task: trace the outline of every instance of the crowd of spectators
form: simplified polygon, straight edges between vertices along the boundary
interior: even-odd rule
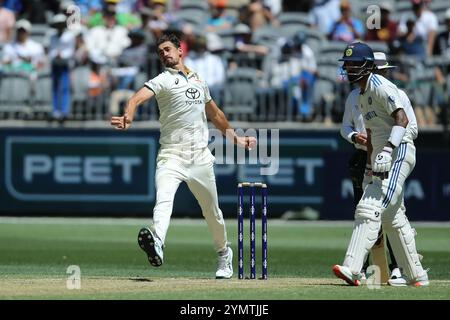
[[[258,77],[258,94],[268,94],[275,87],[286,95],[293,114],[292,121],[314,121],[339,122],[344,101],[337,99],[331,110],[323,110],[317,85],[324,78],[335,78],[335,94],[344,96],[349,89],[339,72],[337,60],[342,53],[336,51],[334,57],[326,56],[336,63],[336,73],[331,75],[322,68],[321,44],[326,43],[364,41],[384,43],[390,56],[400,66],[391,76],[402,87],[411,83],[411,73],[408,68],[423,66],[433,71],[431,79],[434,94],[439,97],[429,100],[412,97],[420,125],[432,125],[442,122],[441,106],[448,102],[450,51],[450,9],[441,8],[445,13],[431,11],[433,0],[373,1],[327,0],[306,0],[300,1],[278,0],[78,0],[72,1],[0,0],[0,74],[21,72],[29,75],[31,81],[37,81],[39,72],[50,71],[52,82],[52,111],[49,119],[62,122],[71,117],[72,95],[74,81],[73,70],[80,68],[89,69],[86,92],[94,108],[105,108],[104,117],[112,113],[119,113],[124,101],[141,85],[139,75],[144,74],[144,81],[162,71],[155,54],[155,40],[164,33],[171,32],[180,36],[186,64],[200,73],[209,84],[213,97],[221,104],[227,104],[226,94],[227,74],[241,67],[253,67]],[[378,27],[370,29],[365,9],[371,4],[377,4],[381,14]],[[298,30],[292,28],[286,33],[286,15],[290,13],[299,13]],[[437,55],[448,63],[429,66],[426,62]],[[37,39],[37,27],[47,27]],[[405,11],[398,12],[398,1],[404,4]],[[310,42],[311,35],[315,35],[321,42]],[[401,63],[406,55],[410,65]],[[432,105],[436,100],[438,107]]]

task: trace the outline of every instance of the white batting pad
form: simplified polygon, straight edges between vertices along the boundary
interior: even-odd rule
[[[350,243],[348,247],[343,265],[349,268],[351,272],[356,274],[360,272],[367,255],[377,239],[379,230],[381,225],[380,206],[375,205],[375,202],[363,198],[359,203],[356,209],[355,216],[355,223]]]
[[[383,229],[388,237],[396,259],[399,265],[403,270],[404,273],[411,281],[420,277],[426,273],[421,265],[420,256],[417,252],[415,242],[415,231],[411,226],[406,216],[402,207],[401,209],[397,211],[392,220],[389,221],[389,216],[385,216],[383,220]]]

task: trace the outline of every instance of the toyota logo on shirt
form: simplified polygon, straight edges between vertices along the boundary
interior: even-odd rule
[[[186,97],[190,99],[198,99],[200,97],[200,93],[197,89],[193,88],[188,88],[185,93]]]

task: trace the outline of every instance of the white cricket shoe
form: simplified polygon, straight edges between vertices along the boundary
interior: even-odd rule
[[[138,238],[138,243],[141,249],[147,254],[148,260],[152,266],[158,267],[163,264],[163,245],[160,239],[154,235],[152,231],[148,227],[144,227],[139,231]]]
[[[408,283],[403,277],[396,278],[392,278],[388,280],[388,285],[396,287],[404,287],[409,285],[412,286],[416,287],[427,286],[429,285],[429,282],[427,273],[424,273],[423,275],[413,280]]]
[[[227,251],[225,254],[219,253],[218,256],[218,265],[216,273],[216,279],[230,279],[233,275],[233,268],[232,264],[233,260],[233,253],[231,248],[227,246]]]
[[[391,276],[389,280],[388,279],[388,284],[392,286],[406,286],[407,284],[407,282],[405,278],[404,279],[399,268],[394,268],[391,273]]]
[[[393,279],[402,278],[401,272],[399,268],[398,267],[393,269],[392,270],[391,274],[390,279]]]
[[[361,276],[357,274],[353,274],[348,267],[344,266],[336,265],[334,265],[332,270],[336,276],[337,277],[347,282],[349,285],[354,286],[360,286],[361,284]]]
[[[428,286],[429,286],[429,281],[427,273],[425,272],[423,275],[417,278],[413,281],[410,284],[415,287]]]

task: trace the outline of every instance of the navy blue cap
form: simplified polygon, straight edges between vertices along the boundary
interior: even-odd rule
[[[364,61],[368,60],[370,61],[374,61],[374,56],[373,51],[367,44],[359,42],[355,42],[350,44],[345,48],[344,55],[339,61]]]

